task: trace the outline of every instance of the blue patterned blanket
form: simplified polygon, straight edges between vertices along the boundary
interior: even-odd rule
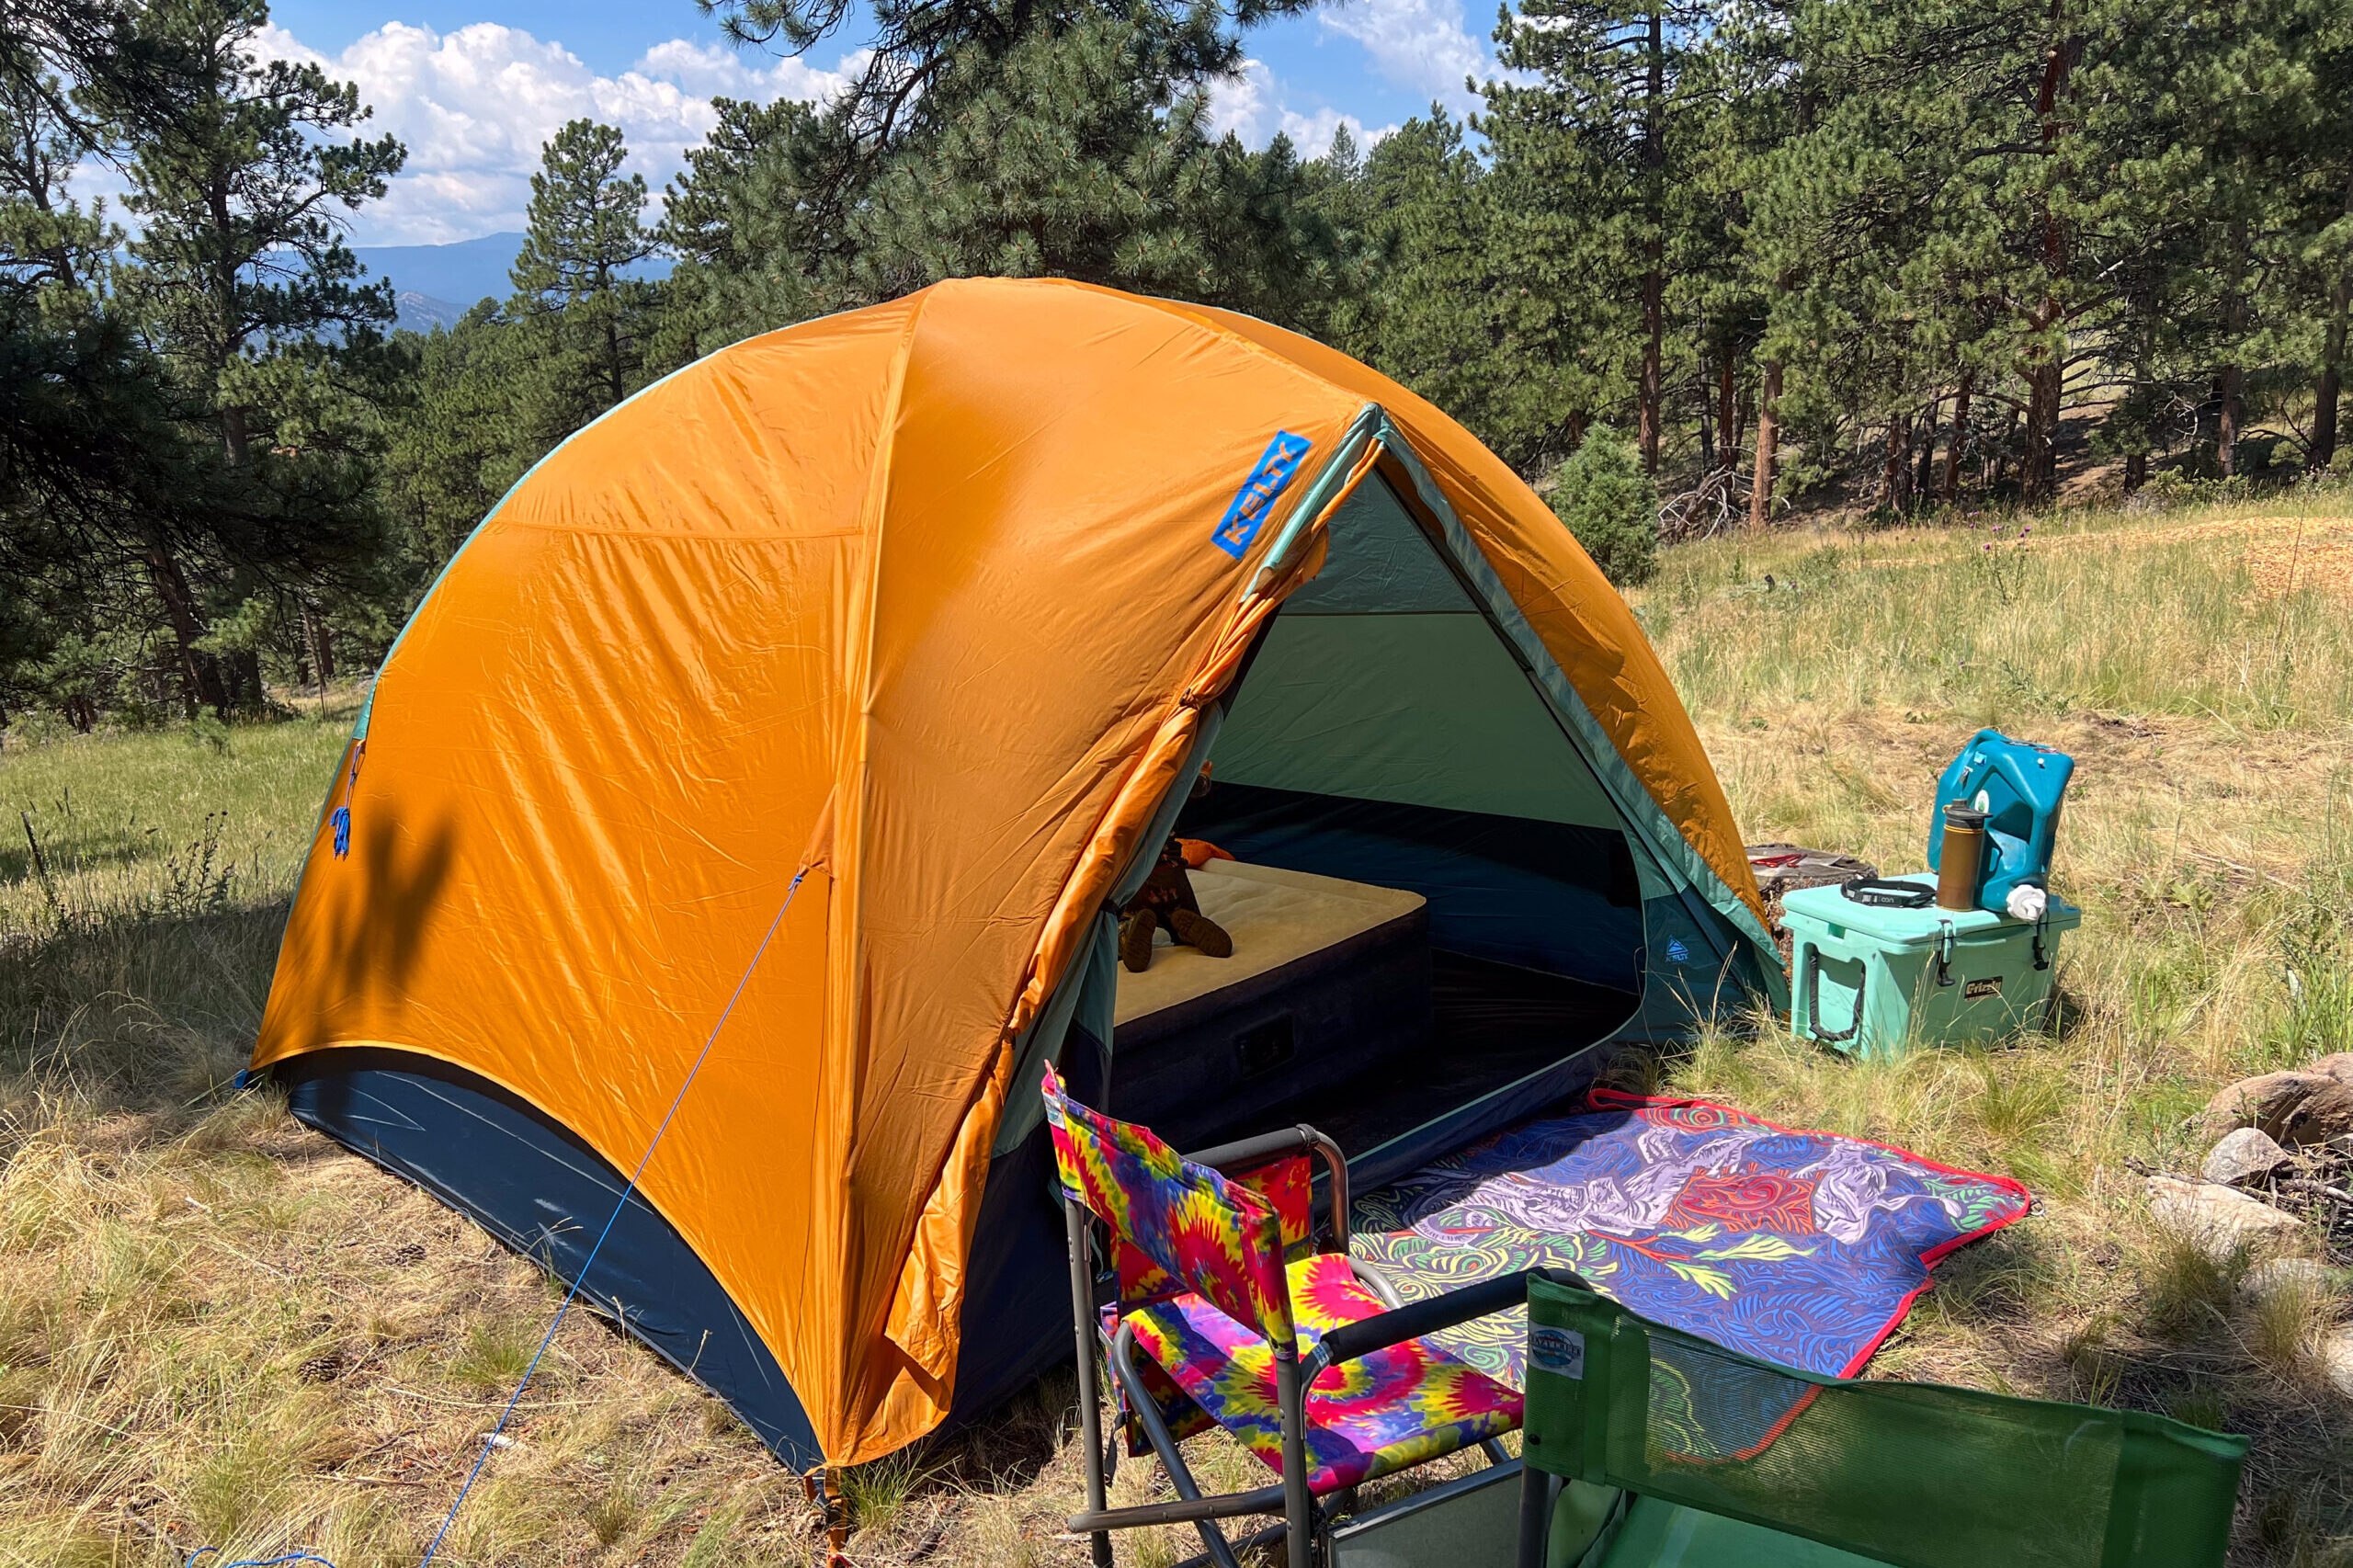
[[[2006,1177],[1960,1171],[1903,1151],[1834,1134],[1785,1130],[1707,1101],[1643,1098],[1595,1089],[1583,1113],[1526,1122],[1354,1201],[1354,1256],[1375,1265],[1410,1301],[1477,1279],[1536,1266],[1567,1267],[1630,1310],[1743,1353],[1813,1372],[1848,1377],[1859,1370],[1927,1287],[1929,1266],[1950,1250],[2020,1218],[2031,1202],[2025,1187]],[[1525,1350],[1523,1314],[1512,1312],[1437,1336],[1478,1369],[1519,1384]]]

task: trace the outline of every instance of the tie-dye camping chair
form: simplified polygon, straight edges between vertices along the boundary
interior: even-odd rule
[[[1329,1498],[1375,1478],[1480,1444],[1496,1463],[1506,1457],[1495,1439],[1519,1426],[1520,1395],[1426,1341],[1427,1335],[1520,1304],[1526,1286],[1518,1273],[1401,1308],[1378,1276],[1349,1259],[1346,1164],[1332,1141],[1303,1126],[1183,1157],[1144,1128],[1115,1120],[1070,1100],[1051,1066],[1042,1088],[1064,1191],[1087,1471],[1087,1511],[1068,1521],[1072,1531],[1093,1535],[1095,1562],[1109,1565],[1111,1529],[1192,1522],[1219,1568],[1236,1568],[1233,1549],[1214,1520],[1280,1511],[1285,1523],[1261,1535],[1285,1537],[1290,1568],[1305,1568]],[[1108,1467],[1096,1374],[1097,1338],[1104,1338],[1127,1411],[1166,1468],[1178,1498],[1173,1502],[1112,1509],[1106,1503]],[[1205,1498],[1185,1464],[1161,1407],[1173,1398],[1215,1420],[1279,1473],[1279,1484]],[[1315,1251],[1310,1208],[1310,1153],[1330,1169],[1334,1251]],[[1118,1300],[1112,1312],[1098,1319],[1089,1214],[1108,1230]]]

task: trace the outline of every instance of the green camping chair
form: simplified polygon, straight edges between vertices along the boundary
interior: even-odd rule
[[[2213,1568],[2223,1562],[2245,1442],[2149,1415],[2015,1398],[1936,1385],[1832,1379],[1771,1365],[1634,1315],[1564,1275],[1530,1277],[1519,1568]]]

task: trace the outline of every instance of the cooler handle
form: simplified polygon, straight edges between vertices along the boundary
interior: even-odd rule
[[[1868,964],[1861,966],[1856,988],[1853,1017],[1848,1026],[1841,1031],[1824,1031],[1819,1014],[1821,957],[1819,948],[1808,947],[1805,971],[1806,1005],[1811,1038],[1822,1043],[1840,1043],[1854,1038],[1858,1031],[1864,1009],[1865,988],[1868,976]]]

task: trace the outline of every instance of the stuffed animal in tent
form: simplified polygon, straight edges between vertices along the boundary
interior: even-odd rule
[[[1206,841],[1172,837],[1162,846],[1156,863],[1141,889],[1121,912],[1120,944],[1120,960],[1131,972],[1143,972],[1151,967],[1154,932],[1166,927],[1175,942],[1194,947],[1206,955],[1221,959],[1232,956],[1232,937],[1201,912],[1188,873],[1216,858],[1233,859],[1231,855]],[[1205,766],[1191,786],[1190,798],[1197,801],[1211,792],[1211,767]]]
[[[1122,963],[1131,972],[1143,972],[1151,967],[1154,931],[1166,928],[1176,943],[1191,946],[1211,958],[1229,958],[1233,950],[1231,936],[1201,912],[1188,872],[1211,858],[1233,858],[1201,841],[1181,840],[1172,836],[1164,846],[1143,885],[1122,910],[1119,949]]]

